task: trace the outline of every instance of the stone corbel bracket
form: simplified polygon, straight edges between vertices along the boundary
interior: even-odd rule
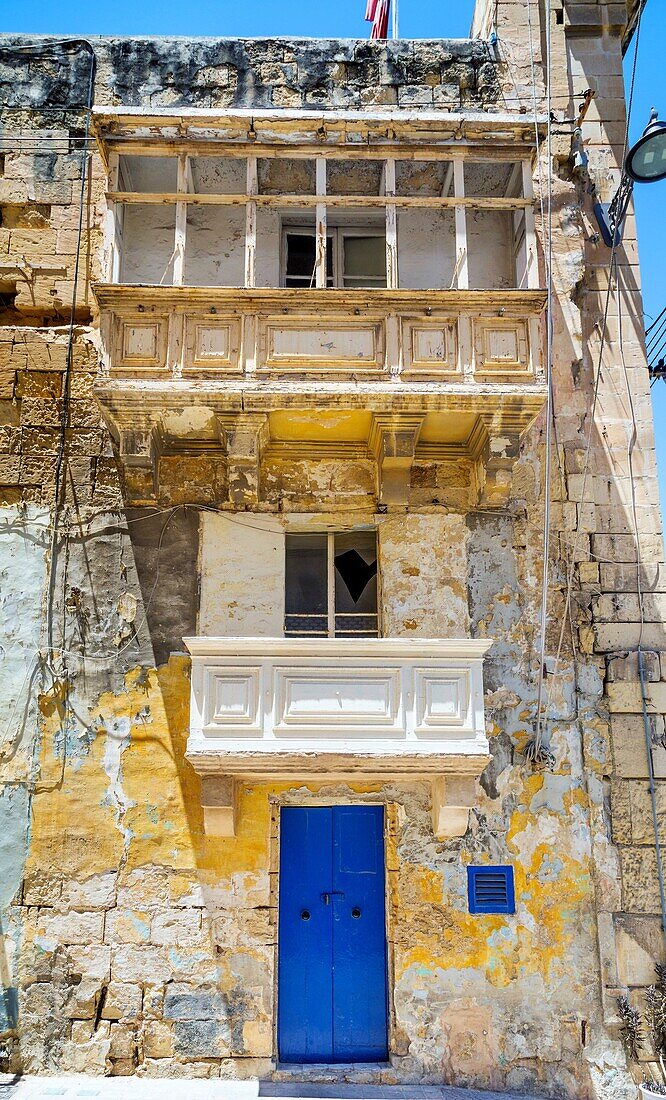
[[[161,443],[159,427],[156,423],[142,423],[138,417],[136,427],[124,428],[119,432],[118,439],[119,456],[125,473],[125,481],[130,497],[150,495],[157,496],[158,490],[158,466]]]
[[[237,808],[238,804],[237,789],[237,782],[233,777],[216,775],[202,775],[201,780],[201,794],[204,817],[204,830],[206,835],[224,838],[237,836]]]
[[[409,500],[411,473],[418,441],[425,416],[394,416],[390,414],[376,414],[373,418],[368,444],[370,452],[375,458],[377,466],[377,496],[379,504],[396,507],[407,507]]]
[[[475,434],[475,447],[471,452],[477,463],[478,490],[478,507],[501,507],[506,505],[510,496],[512,484],[513,468],[520,454],[520,447],[523,428],[519,423],[515,426],[508,422],[511,418],[504,414],[499,425],[496,417],[479,417]]]
[[[242,413],[235,417],[225,428],[228,471],[228,489],[229,499],[236,507],[247,508],[257,504],[260,492],[261,462],[263,452],[270,438],[269,422],[268,415],[264,413]]]
[[[432,805],[432,824],[434,836],[440,840],[448,840],[464,836],[469,826],[470,813],[476,802],[477,775],[458,774],[437,777],[431,780]],[[238,820],[238,781],[233,775],[211,775],[201,776],[201,795],[204,818],[204,828],[206,835],[219,838],[231,838],[237,836]]]
[[[469,826],[470,812],[476,802],[476,777],[472,775],[450,775],[432,780],[432,824],[435,837],[442,840],[464,836]]]

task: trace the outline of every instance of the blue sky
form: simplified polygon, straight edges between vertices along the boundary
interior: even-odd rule
[[[237,36],[289,35],[323,37],[367,37],[369,25],[364,22],[365,0],[335,0],[329,5],[319,0],[253,0],[241,3],[224,0],[192,0],[186,5],[180,0],[112,0],[99,4],[81,4],[79,0],[58,0],[57,4],[44,0],[23,0],[4,15],[4,30],[30,33],[150,35]],[[400,0],[400,37],[467,37],[474,0],[453,0],[437,3],[426,0]]]
[[[634,195],[638,229],[639,250],[646,325],[666,306],[666,280],[664,276],[664,253],[666,249],[666,220],[663,213],[666,202],[666,180],[660,183],[636,185]],[[648,0],[642,20],[639,42],[634,98],[630,123],[630,143],[639,137],[648,121],[651,107],[656,106],[662,118],[666,119],[666,82],[663,58],[663,47],[666,16],[666,0]],[[652,388],[656,440],[662,504],[666,502],[666,382],[657,381]],[[625,60],[625,77],[628,90],[634,47],[632,43]]]
[[[80,0],[24,0],[5,14],[4,30],[29,33],[216,36],[289,35],[335,37],[367,37],[368,25],[363,20],[365,0],[337,0],[329,5],[317,0],[252,0],[243,4],[226,0],[192,0],[186,5],[180,0],[115,0],[100,4],[81,4]],[[666,285],[663,258],[666,247],[666,222],[662,213],[666,200],[666,181],[636,187],[635,194],[645,311],[648,321],[666,305]],[[630,138],[634,142],[647,122],[651,105],[655,105],[666,120],[666,82],[664,78],[663,47],[666,12],[666,0],[648,0],[642,22]],[[465,37],[469,29],[474,0],[451,0],[434,4],[429,0],[400,0],[400,37]],[[666,502],[666,382],[656,382],[652,390],[662,498]],[[628,71],[633,57],[633,44],[626,59]]]

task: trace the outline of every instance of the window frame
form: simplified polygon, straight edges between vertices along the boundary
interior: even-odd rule
[[[327,568],[326,573],[326,606],[327,630],[326,634],[313,632],[309,634],[298,634],[285,628],[289,614],[286,609],[286,577],[285,581],[285,599],[283,621],[283,632],[285,637],[340,638],[350,640],[350,633],[336,632],[336,618],[346,613],[336,612],[336,591],[335,542],[336,536],[352,535],[356,532],[370,532],[374,535],[377,566],[376,579],[377,588],[376,609],[374,616],[376,623],[376,632],[372,634],[368,632],[359,632],[356,636],[360,639],[367,638],[382,637],[380,612],[381,606],[381,593],[378,532],[376,527],[361,527],[357,528],[321,531],[288,531],[286,535],[308,535],[326,537]],[[287,552],[288,543],[285,537],[285,561]],[[358,613],[370,617],[373,612]],[[314,612],[313,617],[318,617]]]
[[[344,256],[344,240],[349,237],[376,237],[386,242],[386,233],[385,226],[377,223],[364,223],[360,224],[351,224],[327,225],[327,241],[332,238],[332,283],[327,284],[327,289],[387,289],[387,274],[385,267],[384,283],[374,280],[360,286],[345,287]],[[288,235],[312,236],[315,243],[315,256],[317,238],[316,227],[303,224],[283,222],[281,226],[280,281],[281,288],[286,288],[288,251]],[[312,289],[315,285],[315,274],[314,270],[309,284],[304,282],[305,288]]]

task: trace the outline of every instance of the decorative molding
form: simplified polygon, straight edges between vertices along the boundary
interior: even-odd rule
[[[148,465],[149,456],[217,454],[227,462],[228,500],[242,508],[259,502],[264,451],[309,462],[331,459],[375,461],[378,505],[405,509],[411,489],[411,470],[415,457],[432,461],[467,460],[479,464],[474,477],[480,506],[498,506],[505,502],[519,438],[544,406],[547,390],[541,374],[538,315],[544,301],[541,291],[427,291],[400,290],[283,290],[171,287],[97,286],[105,368],[95,392],[114,439],[137,434],[139,422],[158,432],[151,449],[120,446],[127,465]],[[160,500],[159,468],[151,476],[125,478],[129,502]],[[461,438],[460,424],[469,425],[467,438]]]
[[[456,329],[458,324],[452,319],[443,319],[418,321],[404,318],[401,321],[404,373],[411,377],[419,376],[456,378],[461,373],[458,361]]]
[[[262,453],[270,437],[268,416],[264,413],[240,413],[226,430],[229,497],[230,501],[238,507],[247,508],[257,505],[259,496],[261,463]]]
[[[360,323],[330,320],[323,315],[309,317],[301,315],[293,318],[259,317],[259,352],[258,371],[295,371],[312,373],[334,371],[374,373],[384,370],[385,356],[384,318],[378,318],[371,324],[366,316]]]
[[[482,317],[473,319],[474,376],[523,375],[531,373],[530,343],[527,320],[510,319],[503,317]]]
[[[489,761],[483,698],[483,656],[492,643],[486,639],[415,640],[401,639],[197,638],[184,639],[192,657],[190,729],[186,756],[200,775],[242,779],[279,778],[353,778],[367,781],[398,776],[430,779],[444,775],[478,776]]]
[[[167,370],[168,316],[151,314],[145,315],[138,314],[134,317],[112,318],[113,366],[123,371],[139,372],[159,370],[161,372]]]
[[[212,316],[204,317],[194,315],[185,317],[185,330],[183,374],[200,374],[208,372],[239,372],[241,368],[240,353],[241,331],[241,317],[226,317],[219,320]]]

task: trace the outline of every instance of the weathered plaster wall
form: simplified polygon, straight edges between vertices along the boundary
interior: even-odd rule
[[[103,176],[96,158],[85,209],[85,274],[80,287],[66,444],[66,496],[55,590],[56,657],[37,683],[23,683],[33,648],[43,644],[44,618],[18,604],[25,588],[43,594],[66,351],[66,313],[71,287],[79,157],[69,149],[80,129],[86,61],[75,54],[59,72],[12,58],[0,78],[15,129],[50,130],[51,151],[20,145],[4,159],[0,248],[50,265],[3,279],[4,326],[0,332],[3,531],[0,568],[14,570],[2,592],[19,623],[2,656],[3,698],[26,699],[24,732],[11,717],[3,747],[2,813],[16,839],[0,960],[6,1018],[19,1006],[20,1027],[6,1031],[12,1069],[226,1077],[272,1074],[277,810],[279,803],[357,797],[386,801],[390,826],[388,857],[393,974],[392,1068],[384,1079],[465,1082],[575,1097],[633,1095],[610,1027],[616,984],[642,985],[657,947],[653,841],[646,826],[645,781],[634,658],[622,649],[636,643],[636,553],[627,493],[628,404],[615,332],[605,365],[585,502],[580,499],[600,303],[608,257],[589,234],[589,204],[561,146],[556,188],[558,309],[555,372],[559,467],[553,485],[554,572],[547,668],[551,673],[562,619],[567,548],[579,559],[572,627],[578,659],[574,666],[568,637],[560,674],[547,682],[553,769],[535,770],[521,756],[534,719],[543,513],[543,420],[529,433],[514,473],[510,507],[500,513],[470,511],[470,468],[463,462],[418,462],[414,467],[408,513],[380,517],[383,611],[387,632],[405,636],[469,634],[495,638],[485,672],[491,754],[466,837],[447,843],[433,840],[426,786],[404,783],[358,789],[243,785],[237,838],[222,840],[204,836],[199,785],[185,758],[190,673],[181,638],[197,630],[198,584],[202,585],[200,630],[223,633],[274,628],[276,602],[266,600],[267,562],[279,556],[279,539],[253,531],[253,517],[226,519],[187,506],[193,483],[221,493],[215,459],[189,455],[159,460],[165,506],[125,512],[115,459],[91,392],[98,358],[88,279],[97,272]],[[399,105],[491,108],[500,103],[498,73],[506,82],[506,103],[532,107],[524,7],[499,3],[504,70],[483,43],[98,42],[98,101],[150,105]],[[274,453],[266,455],[261,500],[267,511],[292,510],[313,526],[315,510],[344,524],[375,514],[375,476],[371,462],[305,461]],[[629,368],[640,423],[639,520],[646,581],[661,593],[654,468],[645,371]],[[466,912],[464,866],[472,860],[515,863],[518,911],[511,917],[472,917]],[[584,74],[619,69],[619,53],[568,34]],[[654,598],[643,637],[656,651],[662,647],[661,600]],[[662,708],[660,661],[649,661],[654,711]],[[605,136],[591,116],[599,162],[606,156]],[[258,524],[281,529],[284,520],[261,513]],[[557,32],[561,72],[567,72],[564,38]],[[659,748],[654,763],[666,776],[666,750]],[[627,264],[636,258],[629,231]]]
[[[261,514],[216,515],[211,513],[203,515],[200,557],[201,595],[198,632],[202,635],[216,636],[279,637],[284,633],[284,524],[277,518]]]

